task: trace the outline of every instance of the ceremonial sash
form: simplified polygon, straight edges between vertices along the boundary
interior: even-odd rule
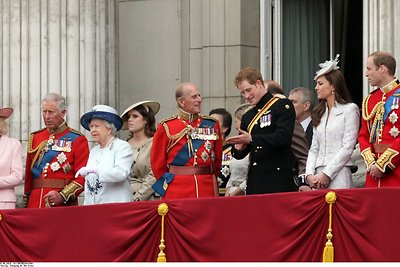
[[[159,194],[160,196],[164,196],[169,183],[171,183],[175,176],[176,175],[168,172],[163,174],[161,178],[156,181],[152,186],[153,190]],[[189,152],[188,142],[183,146],[172,161],[171,165],[181,166],[185,166],[186,163],[191,159],[192,155],[189,155],[188,150]],[[207,126],[213,129],[215,122],[211,120],[203,119],[199,127],[203,127]],[[192,139],[193,150],[197,150],[203,143],[204,140]]]
[[[384,107],[384,112],[383,121],[387,121],[386,120],[390,112],[394,109],[398,109],[400,102],[399,104],[400,97],[399,92],[400,94],[400,88],[398,88],[386,101]]]
[[[251,134],[251,132],[255,124],[256,126],[257,122],[266,111],[269,110],[272,105],[280,99],[280,98],[274,96],[274,97],[270,99],[256,115],[255,115],[250,123],[247,128],[248,133]]]
[[[43,156],[42,160],[41,160],[40,164],[34,164],[34,165],[31,171],[32,171],[33,177],[35,179],[39,177],[42,171],[46,164],[46,163],[50,162],[58,155],[60,151],[52,150],[52,148],[50,148]],[[73,143],[79,136],[78,134],[71,132],[70,132],[65,135],[57,139],[57,140],[62,139],[67,139]],[[36,152],[40,154],[41,151]]]

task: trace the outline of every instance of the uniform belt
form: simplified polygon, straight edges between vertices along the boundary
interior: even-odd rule
[[[374,144],[372,145],[373,149],[373,152],[379,154],[381,154],[385,152],[388,147],[389,149],[390,145],[391,144],[385,144],[381,143],[383,144]]]
[[[213,173],[212,166],[182,166],[170,165],[169,168],[169,173],[173,174],[188,175],[211,174]]]
[[[65,185],[69,184],[72,180],[70,179],[34,179],[33,182],[32,187],[33,185],[33,189],[42,188],[56,188],[61,189],[65,187]]]

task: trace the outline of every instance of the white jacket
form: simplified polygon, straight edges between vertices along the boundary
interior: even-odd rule
[[[359,130],[360,118],[360,114],[358,106],[354,103],[344,104],[340,104],[336,102],[336,107],[332,108],[330,115],[328,119],[328,111],[327,106],[325,112],[322,117],[319,125],[313,129],[313,137],[311,146],[309,151],[306,168],[306,175],[314,175],[316,168],[325,166],[323,171],[331,180],[335,179],[339,171],[345,166],[353,166],[355,162],[350,158],[353,152],[356,144]]]

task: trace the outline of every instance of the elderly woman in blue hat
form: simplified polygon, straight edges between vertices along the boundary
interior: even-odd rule
[[[91,111],[84,114],[81,118],[81,125],[90,132],[92,139],[98,144],[91,149],[87,165],[79,170],[75,176],[81,175],[85,178],[84,205],[120,202],[130,202],[132,198],[132,194],[129,179],[129,172],[133,161],[131,148],[128,142],[121,140],[116,135],[121,128],[123,123],[121,119],[114,108],[106,105],[95,105]]]

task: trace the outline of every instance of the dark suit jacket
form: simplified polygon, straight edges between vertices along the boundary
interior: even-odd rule
[[[305,174],[307,158],[308,156],[309,147],[310,147],[306,139],[306,135],[303,128],[300,123],[296,120],[293,134],[291,147],[294,158],[296,162],[295,167],[297,173],[294,174],[297,176],[303,174]]]
[[[291,147],[293,131],[295,123],[295,113],[293,105],[289,100],[283,97],[276,102],[264,113],[264,117],[260,118],[254,126],[251,133],[252,139],[252,143],[247,146],[245,150],[239,151],[232,147],[232,154],[235,158],[240,159],[250,153],[250,162],[246,193],[249,194],[256,194],[295,191],[293,179],[293,172],[294,160],[292,154]],[[241,129],[247,131],[250,123],[256,115],[272,97],[271,93],[267,92],[253,108],[244,114],[241,120]],[[270,121],[270,125],[264,125],[260,122],[267,117]]]
[[[306,129],[306,138],[309,145],[310,146],[311,146],[313,134],[313,128],[311,120],[310,122]]]

